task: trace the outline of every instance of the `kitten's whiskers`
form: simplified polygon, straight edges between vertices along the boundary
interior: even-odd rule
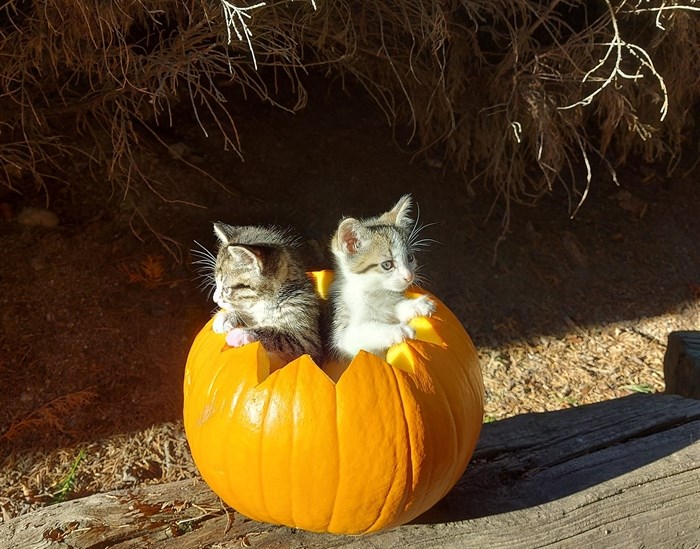
[[[413,284],[424,288],[429,287],[433,285],[433,281],[427,276],[425,274],[422,270],[423,265],[418,265],[414,271],[415,278]]]
[[[416,219],[408,236],[407,243],[407,247],[412,250],[420,250],[429,247],[432,243],[441,244],[437,240],[430,238],[419,238],[420,233],[427,228],[437,224],[436,222],[424,224],[420,224],[420,207],[417,207],[416,215]]]
[[[197,259],[192,262],[198,272],[195,279],[200,281],[197,287],[201,290],[208,289],[207,299],[210,299],[215,288],[214,270],[216,263],[216,259],[212,252],[195,240],[194,242],[201,249],[192,249],[191,252]]]

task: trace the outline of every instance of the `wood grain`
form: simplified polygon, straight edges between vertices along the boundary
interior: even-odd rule
[[[444,500],[411,524],[370,536],[354,537],[317,534],[257,523],[225,508],[203,482],[192,480],[96,495],[52,506],[14,519],[0,527],[0,547],[151,548],[239,547],[320,548],[345,547],[360,548],[567,547],[662,547],[695,548],[700,546],[700,401],[669,395],[641,395],[550,413],[525,415],[485,425],[479,445],[466,474]]]

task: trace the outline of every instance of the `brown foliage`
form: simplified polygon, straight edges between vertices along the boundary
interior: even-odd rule
[[[33,431],[51,429],[65,431],[65,421],[75,410],[86,406],[98,396],[95,392],[90,390],[83,390],[58,397],[44,404],[24,417],[14,420],[0,436],[0,440],[12,441],[19,437],[25,431],[29,429]]]
[[[150,289],[156,287],[164,282],[165,270],[163,263],[163,257],[160,255],[148,255],[137,264],[119,263],[118,269],[126,278],[130,283],[139,284]]]
[[[291,90],[296,96],[296,110],[307,102],[301,73],[320,68],[330,77],[354,78],[375,98],[397,130],[408,128],[400,137],[413,145],[417,153],[439,158],[466,175],[480,177],[507,200],[532,201],[561,180],[570,191],[572,210],[585,195],[585,189],[575,188],[572,164],[598,156],[612,169],[636,154],[649,161],[677,161],[699,88],[700,56],[700,19],[691,9],[677,9],[680,2],[605,0],[587,2],[572,0],[455,0],[416,2],[345,1],[333,2],[270,2],[261,6],[218,0],[99,2],[88,0],[48,0],[41,2],[10,0],[0,6],[0,159],[7,185],[16,189],[24,173],[44,184],[47,163],[59,168],[69,154],[77,152],[63,135],[73,128],[92,139],[95,149],[81,152],[106,167],[106,176],[122,194],[137,180],[161,194],[139,165],[139,149],[156,124],[173,125],[172,108],[177,102],[188,102],[204,130],[203,117],[216,124],[228,147],[239,150],[239,136],[223,89],[231,86],[276,105],[277,92]]]

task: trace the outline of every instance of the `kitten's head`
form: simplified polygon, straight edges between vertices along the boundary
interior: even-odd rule
[[[347,218],[342,220],[331,242],[331,248],[339,268],[346,275],[357,281],[359,276],[364,285],[396,292],[403,292],[415,279],[416,260],[410,242],[411,228],[414,221],[410,218],[411,202],[411,195],[403,195],[391,210],[373,218],[362,220]]]
[[[292,266],[288,248],[296,245],[296,241],[278,230],[259,227],[236,227],[220,223],[214,223],[214,230],[220,245],[214,267],[215,292],[213,297],[218,306],[227,310],[246,311],[260,301],[275,295],[290,274]]]

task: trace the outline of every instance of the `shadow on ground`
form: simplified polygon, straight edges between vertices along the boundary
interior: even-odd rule
[[[620,174],[624,189],[615,186],[605,174],[596,177],[584,206],[571,221],[565,189],[556,189],[534,209],[513,205],[508,229],[494,256],[501,229],[502,202],[488,218],[492,200],[481,181],[468,182],[447,168],[434,168],[400,148],[377,108],[367,100],[336,96],[314,99],[309,108],[295,116],[278,110],[247,111],[236,114],[245,162],[185,118],[162,136],[170,144],[184,146],[191,160],[239,194],[227,194],[208,179],[164,154],[152,157],[152,170],[163,180],[168,196],[204,207],[164,201],[147,193],[122,205],[106,185],[83,194],[77,182],[56,186],[49,207],[58,214],[62,224],[56,229],[20,225],[13,218],[1,221],[4,256],[0,273],[2,289],[0,394],[6,395],[0,425],[11,425],[57,399],[87,391],[93,395],[85,411],[47,433],[24,431],[16,445],[36,449],[135,430],[181,417],[181,380],[189,344],[213,307],[198,284],[188,252],[196,241],[213,249],[212,221],[220,220],[233,224],[274,223],[293,226],[304,236],[310,268],[329,268],[327,241],[341,215],[370,216],[389,208],[403,192],[411,192],[419,205],[426,236],[441,242],[420,257],[429,288],[457,314],[478,346],[494,346],[547,334],[564,334],[575,328],[664,313],[697,296],[700,274],[696,258],[700,257],[700,196],[690,178],[667,180],[649,167],[632,166]],[[129,270],[142,268],[149,257],[163,267],[162,277],[152,284],[129,279]],[[16,196],[3,190],[0,199],[14,209],[43,205],[43,196]],[[180,243],[184,262],[175,263],[153,232]],[[470,198],[469,187],[477,191],[477,198]],[[133,216],[134,204],[144,217]]]
[[[464,475],[450,493],[438,504],[415,520],[416,524],[443,523],[470,520],[541,506],[598,487],[587,496],[581,496],[579,502],[599,502],[640,485],[669,477],[679,472],[693,470],[697,452],[675,457],[669,462],[664,459],[694,444],[700,435],[700,402],[671,395],[634,395],[629,397],[564,410],[535,414],[526,414],[485,425],[475,453]],[[635,478],[622,478],[629,473],[636,473]],[[642,473],[636,472],[647,466],[653,466]],[[550,510],[540,515],[557,515]],[[532,518],[537,521],[538,513],[532,513]]]

